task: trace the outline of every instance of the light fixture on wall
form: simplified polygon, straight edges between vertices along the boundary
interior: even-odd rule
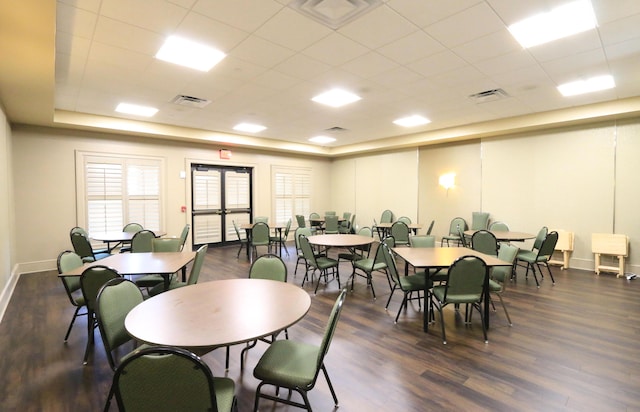
[[[447,195],[450,188],[454,187],[456,174],[454,173],[448,173],[441,175],[439,178],[439,184],[447,190]]]

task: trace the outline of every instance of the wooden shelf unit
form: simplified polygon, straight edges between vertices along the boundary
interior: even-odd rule
[[[629,241],[628,236],[620,234],[614,234],[594,233],[592,236],[592,251],[595,257],[595,271],[598,276],[601,271],[616,273],[616,277],[624,276],[625,263],[625,259],[628,255],[628,247]],[[601,264],[601,255],[608,255],[617,257],[618,261],[618,266],[609,266]]]

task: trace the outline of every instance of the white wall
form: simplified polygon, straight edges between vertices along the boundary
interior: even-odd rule
[[[11,150],[12,144],[12,134],[5,113],[0,105],[0,319],[1,319],[15,284],[16,279],[13,268],[15,260],[15,252],[14,243],[15,227],[13,223],[14,204],[13,199],[13,183]]]
[[[189,171],[190,161],[217,164],[247,166],[254,167],[255,209],[256,214],[272,216],[271,169],[272,165],[308,167],[312,169],[313,198],[312,206],[324,209],[330,207],[331,195],[327,183],[330,175],[330,160],[281,155],[276,153],[233,150],[232,160],[219,160],[218,147],[201,144],[190,144],[113,135],[109,136],[86,132],[18,126],[13,129],[14,141],[12,154],[16,181],[15,197],[17,234],[16,243],[16,260],[23,273],[55,267],[55,259],[60,251],[71,248],[68,231],[80,222],[76,222],[76,209],[75,154],[76,150],[121,154],[156,156],[165,158],[167,173],[167,197],[166,226],[162,228],[170,235],[178,235],[187,221],[188,214],[181,213],[180,206],[188,204],[188,179],[180,179],[180,171]]]

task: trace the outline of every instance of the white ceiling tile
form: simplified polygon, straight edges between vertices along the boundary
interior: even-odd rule
[[[399,66],[397,63],[375,52],[370,52],[354,59],[341,66],[341,68],[364,78],[370,78],[390,70]]]
[[[288,8],[284,8],[279,12],[268,20],[258,29],[253,33],[270,41],[296,51],[300,51],[306,48],[310,45],[327,36],[334,31],[320,24],[315,22]]]
[[[504,29],[476,39],[463,44],[452,49],[452,51],[469,63],[475,63],[507,54],[522,49],[521,47],[509,32]]]
[[[601,25],[636,14],[640,14],[640,3],[636,0],[617,0],[613,1],[609,0],[591,0],[592,5],[597,18],[598,24]]]
[[[338,32],[355,41],[372,49],[383,46],[408,35],[418,30],[419,28],[394,11],[386,7],[378,7],[356,20],[338,30]]]
[[[227,53],[248,37],[248,33],[202,15],[195,13],[189,13],[176,28],[175,32],[167,34],[173,34],[189,38],[192,40],[204,43],[221,51]]]
[[[597,49],[546,62],[542,64],[542,68],[548,73],[551,78],[559,84],[583,78],[587,78],[595,76],[609,74],[608,65],[604,54],[601,49]]]
[[[408,35],[395,41],[377,49],[377,52],[401,64],[406,64],[411,63],[426,57],[445,50],[444,46],[422,31],[416,31]]]
[[[602,46],[597,30],[589,30],[589,31],[578,34],[551,42],[526,49],[540,62],[545,62],[595,49]]]
[[[420,27],[425,27],[451,16],[482,2],[481,0],[458,0],[436,1],[397,0],[389,0],[387,5]]]
[[[79,8],[94,13],[99,13],[102,0],[57,0],[57,7],[59,7],[66,4],[67,5]]]
[[[531,66],[536,64],[535,59],[526,50],[520,49],[510,53],[502,55],[479,62],[473,65],[479,70],[487,75],[495,75]]]
[[[451,48],[504,29],[505,25],[487,4],[480,3],[472,7],[427,27],[425,30],[427,33],[447,47]]]
[[[61,33],[73,34],[74,36],[90,39],[92,39],[97,19],[97,14],[86,10],[64,4],[58,4],[56,11],[56,30]]]
[[[131,50],[140,53],[151,55],[155,55],[165,39],[158,33],[106,17],[100,17],[95,27],[95,32],[93,40],[100,43]]]
[[[281,63],[296,53],[291,50],[275,44],[256,36],[250,36],[243,41],[231,51],[234,57],[265,67],[270,68]]]
[[[271,0],[218,0],[214,1],[208,0],[199,0],[193,8],[193,11],[223,22],[236,28],[249,32],[253,32],[284,7],[280,4]]]
[[[426,77],[432,76],[455,69],[463,67],[468,64],[464,60],[454,53],[447,50],[428,57],[407,65],[409,68]]]
[[[619,19],[613,22],[601,25],[598,30],[605,46],[626,41],[635,39],[636,41],[640,42],[640,13],[629,17]]]
[[[377,76],[372,77],[371,80],[388,87],[397,87],[411,83],[419,80],[423,77],[416,72],[400,65],[399,67],[383,73]]]
[[[325,37],[301,52],[306,56],[310,57],[332,66],[339,66],[368,52],[367,48],[349,39],[338,33],[334,33]]]
[[[103,0],[100,12],[102,15],[150,30],[162,33],[170,34],[186,16],[188,10],[163,0],[149,0],[141,1],[119,0]]]
[[[315,59],[300,54],[296,54],[275,67],[275,69],[281,72],[297,78],[302,79],[315,77],[331,69],[331,66],[323,63]]]

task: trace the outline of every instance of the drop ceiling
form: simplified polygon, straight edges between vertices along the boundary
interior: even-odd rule
[[[458,139],[593,118],[634,114],[640,110],[640,2],[636,0],[592,0],[598,23],[598,28],[547,44],[524,50],[508,32],[507,25],[567,2],[556,0],[387,0],[335,29],[289,7],[291,0],[60,0],[55,3],[55,54],[46,57],[55,61],[52,123],[62,126],[108,129],[168,138],[187,138],[240,146],[272,145],[284,150],[333,155]],[[175,33],[219,48],[228,56],[209,72],[203,73],[158,60],[153,57],[166,37]],[[561,83],[603,74],[613,74],[617,88],[566,99],[555,89]],[[337,109],[316,104],[310,98],[333,87],[342,87],[359,95],[362,100]],[[159,112],[149,120],[121,115],[113,110],[122,101],[159,108]],[[324,15],[340,14],[361,0],[316,0]],[[432,123],[409,129],[394,124],[392,120],[416,114],[429,118]],[[262,124],[268,129],[256,134],[239,135],[232,127],[240,122]],[[210,101],[204,106],[175,104],[176,96],[188,96]],[[317,135],[333,136],[338,140],[321,148],[307,141]],[[475,99],[469,96],[500,89],[500,98]],[[14,113],[6,94],[3,98],[9,117]]]

